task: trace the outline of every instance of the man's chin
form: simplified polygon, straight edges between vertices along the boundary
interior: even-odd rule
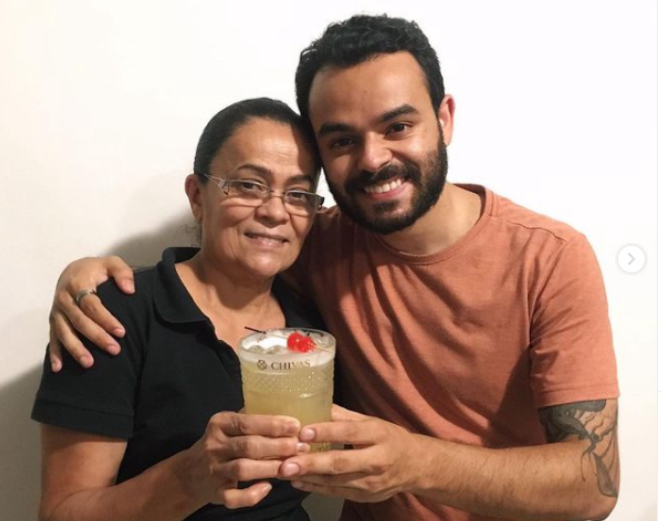
[[[358,225],[374,233],[385,235],[403,230],[411,225],[415,220],[401,210],[396,202],[386,202],[375,205],[371,205],[367,208],[360,202],[353,200],[349,201],[342,197],[334,196],[336,203],[344,214]]]
[[[409,214],[397,215],[392,213],[388,215],[383,214],[375,216],[362,213],[359,215],[349,215],[356,223],[372,232],[382,235],[386,235],[401,231],[413,225],[417,219],[415,216]]]
[[[373,221],[369,227],[371,231],[380,235],[387,235],[405,230],[413,225],[417,219],[408,217],[410,218],[388,219],[389,220],[380,219],[376,221]]]

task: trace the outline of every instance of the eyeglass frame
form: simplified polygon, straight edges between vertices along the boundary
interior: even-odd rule
[[[291,215],[305,216],[302,214],[292,214],[288,208],[291,203],[288,203],[285,198],[288,194],[293,193],[306,194],[314,197],[317,202],[316,206],[312,208],[309,216],[313,216],[321,210],[325,198],[317,193],[299,189],[283,191],[277,190],[264,183],[250,179],[230,179],[217,176],[213,176],[208,174],[199,174],[216,182],[217,186],[225,195],[229,196],[229,188],[231,184],[236,182],[251,183],[264,187],[268,190],[261,199],[260,203],[254,206],[256,208],[267,202],[274,196],[282,199],[284,209]]]

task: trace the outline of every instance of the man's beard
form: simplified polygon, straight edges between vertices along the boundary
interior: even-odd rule
[[[329,182],[329,188],[337,204],[344,213],[357,224],[373,232],[384,235],[403,230],[411,226],[437,203],[445,184],[448,167],[446,147],[441,134],[439,138],[437,150],[429,154],[423,165],[424,175],[418,166],[410,161],[386,166],[376,173],[363,172],[346,183],[343,190]],[[397,200],[372,204],[373,216],[364,210],[356,199],[356,195],[363,196],[364,187],[397,178],[401,178],[412,183],[416,189],[412,197],[412,205],[409,211],[401,215],[387,216],[400,204]]]

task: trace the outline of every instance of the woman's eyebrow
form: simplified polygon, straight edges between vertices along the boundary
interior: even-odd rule
[[[268,182],[272,182],[274,177],[273,172],[269,169],[263,166],[250,163],[246,163],[235,169],[235,174],[245,170],[252,172],[258,175]],[[314,183],[314,179],[310,174],[299,173],[301,174],[296,174],[286,179],[285,183],[289,185],[302,182],[308,182],[312,186]]]
[[[307,174],[297,174],[299,175],[294,175],[288,178],[287,180],[287,184],[294,184],[302,182],[307,182],[312,186],[314,183],[314,178],[311,176]]]
[[[245,163],[237,167],[234,171],[235,173],[239,173],[246,170],[256,174],[263,178],[270,180],[273,178],[273,174],[270,169],[263,166],[250,163]]]

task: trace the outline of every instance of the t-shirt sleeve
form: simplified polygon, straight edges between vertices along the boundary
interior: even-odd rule
[[[120,354],[113,356],[102,351],[85,338],[81,339],[94,358],[94,365],[88,369],[83,368],[63,349],[63,369],[58,373],[53,373],[47,356],[44,362],[42,377],[32,412],[32,418],[41,423],[104,436],[127,439],[132,435],[134,426],[134,407],[143,357],[144,344],[140,339],[140,328],[136,321],[135,309],[140,307],[140,295],[125,296],[115,287],[113,282],[108,282],[99,288],[98,293],[104,304],[124,325],[127,332],[124,338],[118,340],[121,348]]]
[[[580,401],[614,398],[618,396],[618,389],[615,358],[605,290],[602,275],[593,251],[585,237],[578,234],[563,245],[555,258],[550,263],[533,307],[531,331],[531,383],[537,406],[542,407]]]

